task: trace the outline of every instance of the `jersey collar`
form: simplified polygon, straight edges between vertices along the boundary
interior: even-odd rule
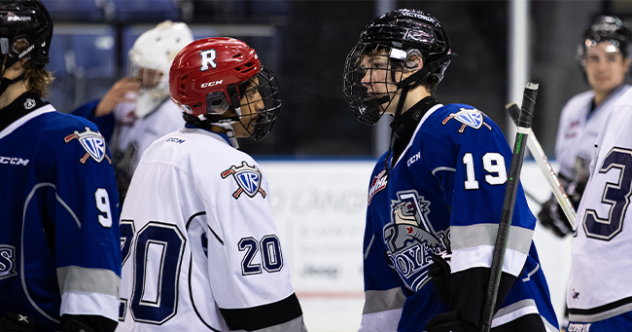
[[[211,130],[205,128],[201,128],[191,124],[185,124],[185,128],[192,129],[196,129],[203,130],[221,138],[222,139],[229,145],[235,148],[239,148],[238,142],[237,141],[235,137],[228,137],[226,134],[222,133],[215,132]]]

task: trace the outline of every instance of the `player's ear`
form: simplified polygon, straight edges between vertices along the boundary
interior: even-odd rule
[[[624,63],[626,74],[629,71],[631,62],[630,63],[630,58],[625,58]]]

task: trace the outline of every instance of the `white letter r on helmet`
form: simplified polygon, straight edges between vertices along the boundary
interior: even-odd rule
[[[218,66],[217,65],[214,61],[216,57],[216,50],[213,49],[209,50],[201,51],[200,53],[202,60],[202,65],[200,71],[205,71],[209,69],[209,63],[212,68],[216,68]]]

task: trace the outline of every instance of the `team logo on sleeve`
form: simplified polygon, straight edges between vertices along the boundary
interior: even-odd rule
[[[370,205],[373,197],[375,196],[375,194],[382,190],[386,188],[388,181],[388,175],[387,175],[385,170],[382,170],[379,174],[374,177],[372,181],[369,189],[368,198],[368,205]]]
[[[233,194],[233,198],[237,199],[244,193],[252,198],[259,192],[264,199],[267,194],[261,187],[262,176],[260,171],[254,166],[250,166],[244,161],[242,161],[242,166],[237,166],[233,165],[228,169],[221,173],[221,177],[225,179],[228,175],[232,175],[239,187]]]
[[[480,129],[484,124],[491,132],[492,128],[484,121],[484,116],[482,112],[476,109],[470,109],[460,108],[459,112],[451,114],[443,120],[442,124],[445,125],[449,120],[454,119],[462,123],[459,133],[463,133],[466,127],[470,127],[476,129]]]
[[[85,164],[88,158],[91,157],[98,163],[102,162],[104,158],[107,159],[110,164],[112,163],[110,159],[107,155],[106,146],[105,140],[102,135],[98,132],[91,131],[87,126],[85,131],[81,133],[77,131],[65,137],[64,140],[67,144],[74,139],[78,139],[79,142],[86,152],[86,153],[80,160],[81,164]]]

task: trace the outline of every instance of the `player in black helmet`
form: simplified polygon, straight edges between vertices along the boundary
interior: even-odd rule
[[[588,167],[592,158],[594,144],[602,124],[615,103],[631,86],[625,83],[625,78],[630,67],[630,45],[632,34],[619,18],[612,16],[599,16],[586,30],[578,47],[578,59],[581,70],[590,86],[591,90],[576,95],[567,102],[561,113],[556,143],[556,158],[560,165],[558,176],[576,209],[589,177]],[[554,231],[556,235],[563,237],[572,232],[570,224],[553,196],[543,205],[538,218],[544,226]]]
[[[423,11],[402,9],[383,14],[367,25],[346,61],[344,79],[344,92],[351,109],[360,122],[372,125],[385,113],[394,116],[390,148],[378,161],[371,177],[364,243],[365,306],[360,331],[411,331],[448,332],[478,331],[489,273],[511,156],[510,148],[498,126],[479,110],[466,104],[441,105],[433,95],[454,55],[445,29],[435,17]],[[548,290],[532,238],[536,221],[527,204],[520,186],[512,220],[511,233],[500,286],[497,310],[491,331],[558,331],[557,320],[549,299]]]
[[[0,230],[0,331],[60,331],[111,332],[116,328],[118,317],[121,256],[117,206],[118,198],[110,154],[104,140],[95,125],[83,119],[58,112],[47,102],[42,100],[53,77],[44,67],[49,61],[49,50],[54,24],[41,1],[20,0],[16,1],[0,1],[0,155]]]

